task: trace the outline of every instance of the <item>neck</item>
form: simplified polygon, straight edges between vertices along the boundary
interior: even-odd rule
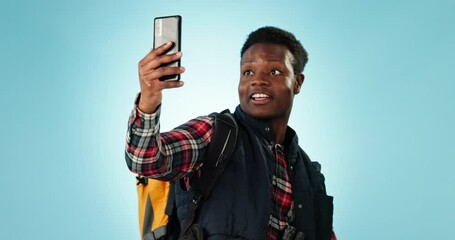
[[[287,127],[287,120],[283,122],[281,121],[273,121],[271,124],[274,134],[274,142],[277,144],[283,144],[285,139]]]

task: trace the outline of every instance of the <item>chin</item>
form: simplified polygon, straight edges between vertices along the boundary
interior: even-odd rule
[[[269,112],[264,111],[259,109],[247,109],[243,111],[245,112],[245,113],[252,117],[260,119],[269,119],[273,118],[274,114]]]

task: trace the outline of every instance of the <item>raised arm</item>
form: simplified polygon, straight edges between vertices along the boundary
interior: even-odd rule
[[[159,122],[160,114],[160,108],[163,89],[174,88],[183,86],[183,82],[167,81],[160,81],[159,78],[168,75],[179,74],[183,73],[184,68],[180,67],[167,67],[163,65],[181,58],[181,53],[170,55],[163,55],[173,44],[169,43],[157,48],[148,53],[139,63],[139,76],[141,92],[136,101],[136,103],[129,120],[126,143],[125,156],[126,162],[131,172],[138,173],[153,178],[164,180],[172,180],[180,178],[198,169],[202,164],[206,147],[211,140],[213,120],[207,116],[194,119],[180,126],[169,132],[164,133],[160,133],[160,126]]]

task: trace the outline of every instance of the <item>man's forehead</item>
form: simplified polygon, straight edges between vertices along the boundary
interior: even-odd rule
[[[258,60],[267,60],[267,62],[282,62],[287,60],[292,61],[293,57],[292,53],[289,50],[286,46],[281,44],[267,43],[257,43],[248,48],[242,56],[241,61],[243,63],[254,62]]]

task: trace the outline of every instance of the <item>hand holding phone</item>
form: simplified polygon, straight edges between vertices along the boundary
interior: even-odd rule
[[[186,70],[182,67],[163,67],[161,66],[173,62],[178,61],[182,56],[180,52],[175,54],[170,55],[164,54],[171,49],[172,45],[169,41],[168,43],[158,47],[150,51],[139,63],[139,79],[141,91],[141,97],[140,95],[138,106],[141,111],[147,113],[154,113],[159,105],[161,104],[162,98],[162,90],[165,89],[175,88],[183,86],[183,81],[161,81],[160,78],[171,75],[179,75]]]
[[[161,17],[155,19],[154,39],[154,47],[139,63],[139,78],[141,93],[139,100],[138,107],[142,112],[149,113],[154,113],[162,101],[162,89],[177,88],[183,86],[183,82],[180,81],[180,76],[185,70],[180,64],[181,54],[180,50],[181,16],[172,16],[170,17]]]

